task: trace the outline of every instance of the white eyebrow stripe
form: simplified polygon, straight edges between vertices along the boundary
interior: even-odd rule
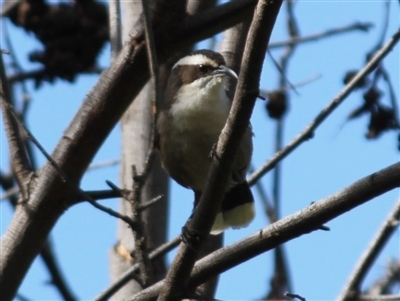
[[[218,67],[216,63],[212,60],[206,56],[202,54],[196,54],[194,55],[190,55],[182,58],[174,65],[172,69],[176,68],[177,66],[184,65],[196,65],[205,64],[210,65],[216,67]]]

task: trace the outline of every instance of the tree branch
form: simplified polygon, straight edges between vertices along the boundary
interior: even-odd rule
[[[368,248],[364,252],[356,266],[352,271],[352,273],[345,285],[338,299],[340,301],[350,300],[357,299],[358,294],[360,293],[361,283],[365,277],[367,273],[393,233],[397,230],[400,220],[400,199],[394,207],[375,236],[372,240]]]
[[[390,289],[395,286],[395,285],[400,283],[400,260],[396,259],[398,260],[391,260],[385,269],[385,273],[383,276],[376,280],[374,282],[367,291],[367,295],[375,296],[378,295],[387,294],[391,293]]]
[[[259,1],[257,5],[249,31],[241,67],[241,71],[233,103],[227,122],[220,135],[216,149],[216,153],[212,161],[207,183],[193,216],[186,225],[186,233],[193,238],[192,246],[182,243],[173,262],[158,300],[168,300],[181,298],[186,291],[190,273],[197,257],[199,250],[206,240],[219,209],[232,171],[232,164],[243,136],[248,127],[251,115],[256,99],[259,94],[259,81],[262,69],[262,65],[269,40],[278,12],[283,1]]]
[[[376,296],[362,295],[356,300],[363,301],[400,301],[400,295],[386,295]]]
[[[193,288],[206,281],[210,278],[252,258],[276,247],[293,239],[317,230],[323,224],[369,201],[376,197],[400,186],[400,163],[396,163],[386,168],[367,176],[357,181],[338,192],[324,199],[313,203],[307,207],[278,221],[251,235],[231,245],[217,251],[198,261],[194,267],[188,284],[189,288]],[[160,292],[165,281],[161,281],[146,289],[129,299],[136,301],[154,300]]]
[[[251,186],[270,170],[275,167],[277,163],[283,159],[302,143],[313,137],[315,129],[317,129],[322,122],[332,113],[337,106],[341,104],[344,100],[352,91],[360,80],[361,80],[374,70],[379,63],[392,49],[396,45],[400,39],[400,29],[392,37],[375,55],[366,65],[364,68],[360,70],[357,74],[344,88],[316,117],[305,129],[284,148],[278,152],[261,167],[250,176],[248,181]]]
[[[6,77],[2,55],[0,53],[0,87],[1,107],[3,115],[6,134],[10,150],[12,167],[17,182],[24,200],[27,200],[29,192],[28,187],[31,176],[33,174],[33,170],[30,164],[24,145],[19,126],[15,118],[11,101],[11,95]]]
[[[56,257],[53,251],[52,246],[49,240],[47,240],[41,251],[40,255],[44,262],[48,270],[51,277],[51,282],[57,289],[65,301],[73,301],[77,300],[73,293],[69,287],[65,279],[57,262]]]
[[[366,32],[373,27],[373,24],[368,22],[363,23],[358,22],[345,26],[344,27],[334,28],[318,33],[313,34],[305,36],[301,36],[284,41],[279,41],[270,43],[269,48],[270,49],[284,47],[296,44],[299,44],[309,42],[316,41],[320,39],[325,38],[344,33],[352,31],[358,30]]]
[[[119,279],[108,288],[102,292],[99,296],[94,299],[94,301],[106,301],[111,297],[122,287],[128,282],[130,281],[133,275],[139,268],[139,263],[135,263],[133,266],[122,275],[121,275]],[[174,248],[179,245],[180,241],[180,237],[177,237],[162,245],[155,250],[149,253],[149,260],[155,260],[163,256]]]
[[[284,246],[278,246],[274,251],[274,273],[270,281],[271,287],[266,299],[281,299],[285,292],[292,291],[291,278]],[[279,64],[277,64],[279,71],[279,89],[283,90],[286,84],[293,88],[297,92],[294,87],[288,79],[288,72],[289,62],[296,48],[297,44],[288,44],[281,55]],[[280,115],[275,118],[275,151],[278,152],[283,148],[283,136],[284,132],[285,118],[289,100],[289,93],[285,91],[281,93],[281,105],[284,109]],[[275,217],[279,219],[281,215],[280,211],[281,203],[281,186],[282,172],[279,164],[277,164],[273,171],[273,175],[272,193],[275,213]],[[289,0],[285,2],[287,18],[287,33],[293,41],[299,37],[299,32],[298,23],[295,16],[293,0]]]
[[[115,62],[108,70],[103,72],[98,82],[88,95],[53,152],[52,157],[67,176],[70,183],[78,183],[94,156],[125,110],[149,78],[148,67],[144,45],[134,43],[125,45]],[[2,248],[0,263],[0,286],[2,290],[2,298],[8,300],[13,298],[22,280],[33,260],[39,252],[54,224],[68,206],[74,203],[77,197],[76,190],[62,181],[58,173],[48,162],[38,173],[38,177],[34,179],[33,189],[28,204],[18,207],[7,230],[1,240]],[[165,62],[169,53],[194,42],[201,40],[238,23],[253,9],[255,2],[250,0],[224,4],[200,14],[187,17],[179,28],[175,32],[168,34],[168,26],[155,33],[156,46],[159,63]]]

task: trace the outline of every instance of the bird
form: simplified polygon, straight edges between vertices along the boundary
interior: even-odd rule
[[[212,50],[202,49],[193,52],[183,57],[176,62],[172,69],[168,79],[164,95],[164,107],[160,113],[157,122],[158,146],[161,156],[162,165],[169,175],[181,186],[192,189],[195,195],[194,211],[206,184],[207,177],[211,164],[211,153],[227,120],[232,102],[228,97],[225,88],[226,81],[229,77],[237,79],[237,75],[232,69],[228,68],[222,55]],[[210,233],[216,236],[228,228],[238,229],[248,226],[255,216],[254,199],[245,177],[250,164],[253,149],[251,124],[250,123],[240,144],[237,157],[233,164],[233,171],[219,212]]]

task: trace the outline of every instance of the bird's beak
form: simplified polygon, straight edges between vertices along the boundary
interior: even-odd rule
[[[218,76],[229,76],[233,78],[238,79],[238,77],[236,73],[231,69],[223,65],[220,65],[213,73],[213,75]]]

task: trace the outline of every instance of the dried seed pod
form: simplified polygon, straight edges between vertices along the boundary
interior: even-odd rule
[[[280,91],[276,91],[269,94],[268,99],[266,105],[266,109],[268,113],[269,116],[274,119],[280,119],[286,112],[288,107],[287,104],[287,96],[285,92]]]

